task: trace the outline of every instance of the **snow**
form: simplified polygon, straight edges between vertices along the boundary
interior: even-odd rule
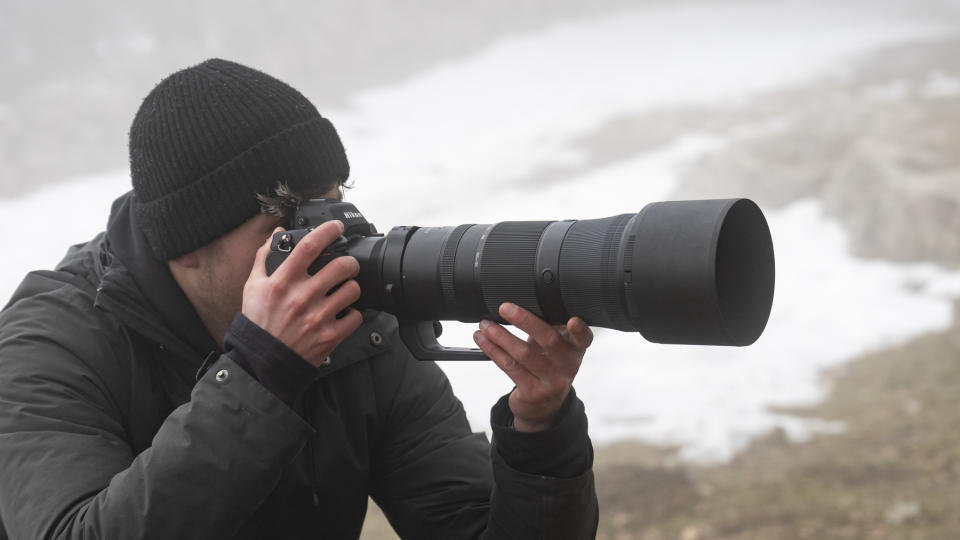
[[[960,77],[937,71],[930,75],[926,83],[921,89],[921,95],[928,99],[944,98],[960,94]]]
[[[892,6],[865,9],[858,3],[725,2],[651,6],[618,15],[576,21],[502,41],[475,56],[444,65],[402,83],[357,95],[348,109],[324,112],[337,125],[348,150],[357,187],[347,195],[382,232],[396,225],[448,225],[516,220],[590,218],[639,211],[647,202],[668,199],[677,184],[677,169],[738,137],[686,133],[668,144],[566,179],[532,185],[524,182],[534,172],[584,164],[584,158],[569,141],[613,118],[670,105],[716,104],[733,106],[760,94],[839,72],[856,55],[941,31],[934,24],[904,16]],[[777,257],[777,290],[768,329],[755,345],[745,348],[666,346],[647,343],[639,335],[598,329],[575,385],[586,405],[594,442],[633,439],[680,445],[683,458],[704,461],[727,459],[753,437],[777,426],[796,440],[843,426],[769,412],[770,406],[815,403],[824,393],[818,374],[864,351],[893,344],[950,324],[952,298],[960,294],[960,277],[929,265],[909,265],[853,258],[843,229],[825,217],[818,202],[804,199],[769,215]],[[15,200],[0,200],[0,248],[10,255],[0,271],[0,301],[5,301],[27,269],[52,267],[69,244],[89,238],[103,228],[110,201],[130,186],[125,172],[69,180]],[[491,363],[443,363],[475,429],[487,427],[489,406],[513,385]],[[444,342],[469,345],[472,325],[445,323]],[[944,76],[930,80],[929,95],[954,92],[955,81]]]
[[[75,178],[31,192],[28,196],[9,200],[0,199],[0,250],[7,254],[4,265],[0,265],[0,306],[5,305],[24,275],[31,270],[54,268],[70,245],[85,241],[104,229],[112,202],[117,196],[130,189],[130,182],[126,171],[107,174]]]
[[[438,67],[404,83],[359,94],[348,111],[329,113],[346,141],[358,189],[352,196],[371,215],[393,217],[394,201],[414,199],[405,214],[417,215],[417,195],[429,192],[434,202],[480,199],[498,189],[515,187],[518,180],[546,167],[578,164],[584,159],[570,141],[613,118],[655,108],[681,104],[735,104],[759,93],[798,84],[826,74],[843,74],[843,64],[870,50],[941,32],[938,26],[906,17],[887,4],[804,2],[738,2],[653,5],[641,10],[566,23],[534,34],[506,39],[471,58]],[[429,220],[436,204],[422,204],[420,221]]]

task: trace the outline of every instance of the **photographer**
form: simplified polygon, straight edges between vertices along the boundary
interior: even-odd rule
[[[329,221],[309,233],[274,274],[267,276],[264,264],[271,237],[299,199],[337,198],[350,170],[336,130],[299,92],[271,76],[238,64],[214,59],[170,75],[149,92],[129,130],[132,191],[115,200],[105,233],[71,249],[55,270],[28,274],[0,318],[0,538],[357,538],[363,523],[369,494],[384,511],[396,531],[404,538],[585,538],[596,534],[597,506],[584,408],[570,386],[593,334],[577,317],[558,329],[513,304],[501,305],[501,316],[531,336],[526,342],[494,323],[484,321],[475,335],[478,344],[517,385],[491,409],[493,441],[470,431],[462,407],[436,363],[415,361],[400,340],[393,316],[349,308],[360,296],[355,258],[339,257],[311,277],[306,268],[343,231],[341,223]]]

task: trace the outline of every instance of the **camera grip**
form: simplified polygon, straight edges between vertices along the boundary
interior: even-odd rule
[[[314,229],[299,229],[274,233],[271,240],[270,251],[267,256],[265,264],[267,275],[272,275],[288,256],[303,237]],[[307,271],[309,275],[314,275],[327,264],[334,259],[347,254],[346,250],[348,243],[348,239],[342,235],[332,243],[312,262]]]

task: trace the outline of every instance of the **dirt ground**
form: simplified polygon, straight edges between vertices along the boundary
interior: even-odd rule
[[[829,398],[818,406],[786,412],[841,422],[847,427],[842,434],[818,436],[807,442],[791,445],[782,433],[773,433],[755,442],[729,464],[707,467],[674,464],[669,450],[626,444],[597,449],[596,473],[602,512],[599,539],[744,539],[881,538],[938,539],[955,538],[960,530],[960,516],[955,510],[960,498],[960,412],[956,400],[960,386],[960,327],[955,323],[951,330],[924,336],[896,348],[866,355],[825,376],[832,390]]]

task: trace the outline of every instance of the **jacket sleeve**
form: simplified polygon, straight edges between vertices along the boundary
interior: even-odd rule
[[[485,435],[471,432],[461,403],[454,395],[446,376],[435,363],[415,361],[406,352],[395,396],[390,400],[386,432],[380,444],[373,472],[371,494],[399,535],[404,538],[439,538],[540,539],[593,538],[596,532],[598,509],[591,467],[573,478],[558,478],[521,472],[511,467],[494,445],[489,444]],[[545,456],[555,449],[541,448]]]
[[[96,321],[52,315],[53,310],[18,311],[16,318],[9,311],[0,316],[0,500],[0,517],[9,539],[92,538],[224,538],[237,531],[276,484],[283,465],[292,460],[311,430],[299,416],[224,355],[220,358],[194,387],[190,401],[175,409],[163,422],[149,449],[133,456],[123,428],[123,414],[115,393],[92,366],[112,354],[109,346],[97,341]],[[48,328],[57,328],[56,335],[88,336],[69,348],[51,338]]]

